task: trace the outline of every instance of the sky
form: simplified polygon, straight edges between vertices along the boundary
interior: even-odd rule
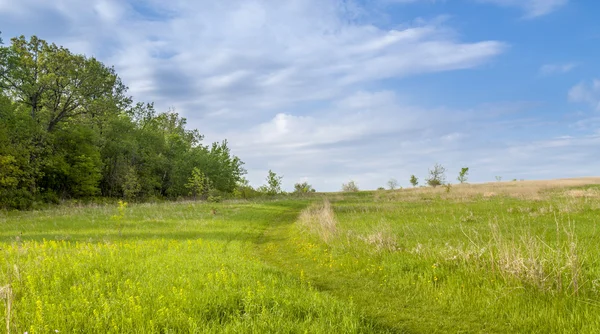
[[[422,181],[436,162],[446,167],[447,180],[454,184],[461,167],[469,167],[469,182],[521,179],[531,180],[600,175],[600,2],[595,0],[235,0],[220,1],[98,0],[0,0],[0,30],[6,43],[12,36],[34,35],[113,65],[136,101],[154,102],[159,111],[175,110],[204,135],[206,143],[227,139],[233,153],[244,161],[248,179],[253,186],[263,185],[269,168],[283,177],[284,189],[292,191],[294,183],[307,181],[319,191],[336,191],[351,179],[362,189],[377,189],[393,177],[405,188],[412,173]]]

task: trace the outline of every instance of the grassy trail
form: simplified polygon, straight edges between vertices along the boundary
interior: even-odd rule
[[[298,251],[305,243],[304,237],[298,234],[294,225],[300,213],[296,208],[287,213],[287,217],[278,223],[267,227],[257,243],[257,255],[267,263],[282,271],[287,272],[299,277],[313,287],[320,291],[328,294],[348,305],[356,307],[367,326],[381,333],[417,333],[403,322],[403,309],[410,306],[403,303],[400,297],[388,294],[379,286],[378,282],[368,281],[358,275],[350,274],[333,270],[323,270],[323,266],[319,265],[314,259],[308,258],[302,253]]]

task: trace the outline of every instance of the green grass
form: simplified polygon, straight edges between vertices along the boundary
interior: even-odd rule
[[[405,333],[496,333],[519,332],[546,333],[594,333],[600,331],[600,203],[598,190],[594,187],[543,190],[530,198],[487,194],[489,189],[465,192],[458,186],[449,193],[441,189],[325,195],[332,206],[324,205],[321,197],[281,201],[210,204],[190,203],[141,204],[128,206],[66,207],[30,212],[11,212],[0,215],[0,290],[0,318],[10,320],[10,333],[84,332],[88,333],[243,332],[355,333],[374,332]]]
[[[62,333],[83,332],[87,333],[244,332],[331,332],[334,328],[344,332],[370,332],[371,328],[352,305],[344,304],[312,287],[303,277],[275,270],[255,255],[255,249],[268,240],[262,234],[267,227],[293,222],[297,212],[306,204],[301,202],[275,202],[260,204],[210,205],[188,203],[184,204],[136,205],[125,210],[119,231],[117,219],[118,209],[113,207],[85,208],[63,208],[40,212],[12,213],[2,217],[0,235],[0,286],[10,285],[11,293],[10,331],[14,333],[52,333],[56,330]],[[1,319],[6,318],[6,307],[0,310]]]

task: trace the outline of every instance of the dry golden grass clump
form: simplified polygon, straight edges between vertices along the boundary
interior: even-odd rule
[[[328,200],[325,200],[321,203],[312,205],[302,211],[299,217],[299,224],[304,227],[312,233],[317,235],[326,242],[331,241],[337,234],[337,223],[335,218],[335,214]]]
[[[374,246],[377,252],[384,252],[382,251],[392,252],[398,250],[398,243],[396,234],[394,233],[389,225],[381,225],[376,228],[374,232],[367,235],[358,238],[370,245]]]

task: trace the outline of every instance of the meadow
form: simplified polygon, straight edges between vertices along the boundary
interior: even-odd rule
[[[600,333],[600,178],[547,181],[524,181],[387,191],[317,194],[307,197],[215,203],[187,202],[85,206],[65,205],[45,210],[22,212],[0,213],[0,318],[4,320],[0,330],[10,333],[202,333],[207,332],[230,333],[261,332],[294,333],[525,333]]]

